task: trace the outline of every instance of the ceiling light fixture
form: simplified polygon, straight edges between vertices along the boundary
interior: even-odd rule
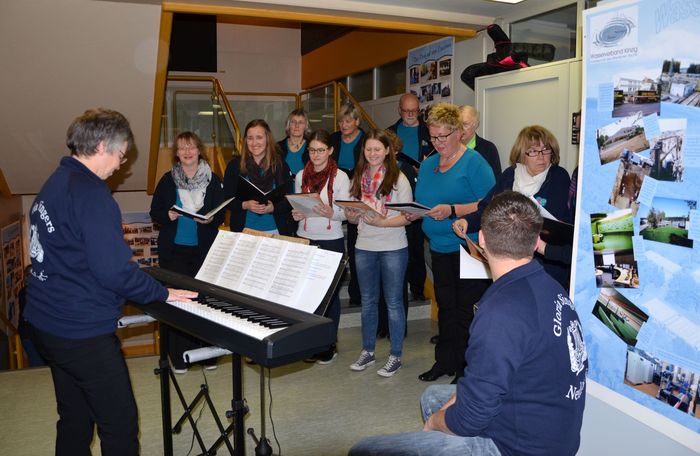
[[[525,0],[490,0],[490,1],[503,3],[514,4],[520,3]]]

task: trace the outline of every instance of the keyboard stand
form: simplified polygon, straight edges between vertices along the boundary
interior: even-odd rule
[[[168,346],[168,326],[161,322],[161,352],[159,360],[159,367],[155,369],[154,373],[160,376],[163,438],[163,454],[167,456],[173,456],[173,446],[172,435],[180,433],[186,420],[190,423],[195,438],[202,452],[202,456],[215,455],[218,447],[225,444],[232,456],[244,456],[245,452],[244,433],[244,418],[249,410],[242,393],[242,365],[241,356],[237,354],[232,354],[232,367],[233,389],[232,410],[226,412],[226,417],[233,420],[225,429],[212,402],[206,384],[200,385],[200,390],[193,400],[188,404],[180,388],[169,362],[167,352],[164,348]],[[206,402],[208,407],[213,416],[220,433],[218,438],[208,450],[198,430],[195,419],[192,415],[192,411],[203,398]],[[171,426],[170,386],[171,382],[174,387],[184,411],[174,426]],[[228,437],[233,433],[233,445]]]

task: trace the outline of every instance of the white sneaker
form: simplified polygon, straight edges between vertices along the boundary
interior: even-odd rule
[[[205,364],[204,366],[204,370],[208,371],[212,371],[217,369],[217,364]]]
[[[174,367],[172,369],[173,373],[177,374],[179,375],[184,374],[188,372],[188,368],[183,368],[179,369]]]
[[[356,362],[350,365],[350,369],[354,371],[363,371],[368,367],[374,364],[376,360],[373,352],[369,352],[365,350],[362,350],[358,359]]]
[[[377,374],[384,377],[390,377],[394,375],[402,366],[400,358],[392,355],[390,355],[385,365],[377,371]]]

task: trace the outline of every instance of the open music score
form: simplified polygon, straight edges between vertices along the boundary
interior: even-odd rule
[[[197,275],[196,279],[313,314],[322,303],[326,292],[331,285],[335,274],[342,258],[342,254],[321,249],[317,247],[271,238],[251,235],[237,232],[220,231]]]

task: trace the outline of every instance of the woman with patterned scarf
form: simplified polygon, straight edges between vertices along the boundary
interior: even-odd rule
[[[302,171],[296,174],[295,183],[295,192],[300,193],[319,193],[322,203],[313,208],[316,216],[307,217],[301,212],[292,209],[292,217],[298,222],[297,235],[310,240],[311,244],[327,250],[345,253],[342,221],[346,218],[344,212],[338,206],[332,205],[334,200],[349,200],[349,178],[343,171],[339,169],[335,160],[331,157],[334,151],[331,142],[329,133],[324,130],[317,130],[309,136],[307,152],[309,159]],[[340,309],[339,288],[337,288],[325,315],[333,320],[337,334],[340,316]],[[334,343],[327,351],[316,354],[308,360],[322,364],[329,364],[338,354]]]
[[[226,199],[236,197],[240,175],[264,192],[269,192],[283,186],[282,196],[293,192],[293,181],[289,167],[281,158],[277,144],[266,121],[258,118],[248,123],[244,131],[244,146],[240,156],[235,156],[227,165],[224,177],[224,194]],[[241,231],[246,228],[289,236],[293,235],[294,223],[291,217],[291,207],[285,197],[263,204],[253,199],[243,201],[237,197],[228,206],[231,211],[230,224],[231,231]]]
[[[158,243],[160,267],[194,277],[202,264],[216,236],[224,217],[223,211],[206,221],[183,216],[169,209],[176,204],[191,212],[204,214],[223,202],[223,192],[220,178],[213,173],[203,154],[204,147],[199,137],[191,132],[182,132],[175,140],[173,150],[174,166],[160,179],[153,196],[150,213],[152,220],[160,225]],[[168,349],[175,373],[186,373],[187,365],[182,356],[183,351],[201,346],[199,341],[182,332],[172,329],[169,333],[170,341]],[[215,364],[211,364],[207,367],[215,368]]]
[[[408,260],[407,240],[404,226],[409,223],[401,213],[387,208],[386,202],[405,203],[413,201],[412,191],[408,180],[398,167],[391,140],[383,130],[372,130],[365,136],[360,156],[354,172],[350,193],[353,198],[363,202],[374,210],[362,213],[356,210],[345,209],[349,222],[358,224],[358,237],[356,245],[356,266],[361,296],[362,350],[357,361],[350,366],[350,370],[361,371],[375,363],[375,349],[378,318],[379,289],[381,285],[388,310],[391,347],[387,363],[376,372],[381,376],[391,377],[400,369],[406,319],[403,307],[404,278]]]

